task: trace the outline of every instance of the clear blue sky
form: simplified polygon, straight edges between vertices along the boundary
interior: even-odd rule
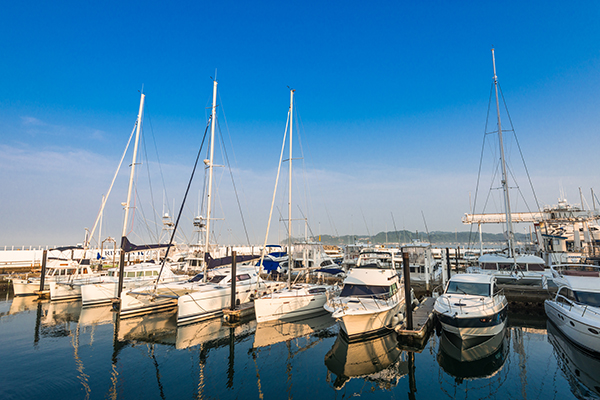
[[[296,89],[305,169],[298,171],[298,200],[310,202],[300,207],[309,215],[313,233],[370,234],[393,229],[392,212],[398,228],[424,231],[422,210],[430,230],[469,230],[459,220],[469,209],[469,197],[475,190],[492,76],[491,47],[495,47],[499,78],[540,204],[555,204],[562,190],[571,203],[579,203],[579,186],[591,205],[590,188],[600,191],[597,172],[600,74],[600,6],[597,2],[515,1],[495,3],[474,1],[382,2],[333,1],[329,2],[101,2],[6,2],[0,14],[0,187],[0,245],[49,245],[82,242],[84,227],[91,228],[135,120],[142,84],[147,98],[144,130],[149,158],[160,158],[163,177],[153,169],[154,206],[160,214],[164,203],[179,205],[206,122],[215,70],[219,84],[220,123],[229,151],[251,242],[263,242],[289,99],[289,87]],[[219,242],[245,243],[237,205],[228,187],[229,177],[220,173],[218,216]],[[119,236],[122,216],[118,203],[125,200],[126,171],[117,182],[112,206],[107,212],[103,235]],[[184,223],[189,229],[202,182],[201,173],[193,189]],[[147,219],[152,212],[148,193],[140,197]],[[519,186],[528,187],[525,176],[515,168]],[[491,181],[490,169],[481,182],[487,191]],[[273,242],[282,227],[275,221]],[[298,236],[304,229],[298,222],[294,229]],[[508,157],[517,164],[515,149]]]

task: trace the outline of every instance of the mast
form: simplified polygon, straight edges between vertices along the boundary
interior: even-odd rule
[[[139,137],[141,128],[145,95],[142,92],[141,96],[140,105],[136,125],[136,133],[134,145],[133,158],[131,166],[130,176],[127,199],[125,206],[125,213],[123,225],[121,244],[120,261],[119,266],[118,297],[120,297],[123,286],[123,281],[125,258],[124,244],[126,239],[127,228],[130,205],[136,161],[139,141]]]
[[[211,120],[211,128],[210,151],[209,159],[204,161],[209,169],[209,180],[208,184],[207,207],[206,232],[205,239],[204,262],[204,272],[203,281],[206,282],[208,266],[206,259],[206,255],[209,251],[210,226],[211,216],[212,184],[213,176],[214,141],[216,117],[217,80],[214,80],[213,85],[213,102]]]
[[[513,258],[516,263],[514,248],[514,234],[511,215],[508,184],[507,180],[506,165],[504,153],[503,141],[501,125],[501,121],[499,105],[498,82],[496,72],[494,49],[492,47],[492,52],[494,76],[495,95],[497,112],[498,128],[498,134],[501,158],[502,174],[502,185],[504,193],[505,211],[506,215],[508,238],[509,252],[508,256]]]
[[[291,242],[292,229],[291,227],[292,197],[292,143],[293,121],[293,101],[294,89],[290,89],[290,98],[289,119],[290,123],[289,146],[289,176],[288,199],[288,287],[292,286],[291,285],[291,272],[293,264],[293,260]]]

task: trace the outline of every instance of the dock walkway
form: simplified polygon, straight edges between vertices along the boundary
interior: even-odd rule
[[[426,297],[421,302],[412,312],[413,325],[413,329],[411,330],[406,329],[406,321],[401,325],[399,325],[396,329],[398,336],[398,340],[402,348],[410,350],[419,351],[423,349],[424,345],[428,338],[434,324],[434,320],[433,307],[435,303],[435,299],[431,297]]]

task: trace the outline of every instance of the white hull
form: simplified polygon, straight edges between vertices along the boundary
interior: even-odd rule
[[[458,327],[454,325],[445,323],[441,323],[442,329],[447,332],[453,334],[466,341],[473,338],[488,337],[492,337],[497,335],[502,332],[505,327],[505,321],[504,321],[497,325],[486,327]]]
[[[135,292],[124,292],[121,293],[120,302],[120,318],[127,318],[145,314],[169,310],[174,309],[177,305],[177,294],[168,297],[164,295],[153,296],[150,292],[145,293],[140,291],[139,293]]]
[[[111,281],[105,281],[81,286],[81,297],[83,306],[90,306],[111,303],[112,299],[118,298],[118,280]],[[130,279],[126,278],[123,282],[123,291],[135,290],[137,288],[154,284],[155,279]]]
[[[49,286],[50,286],[50,299],[54,301],[63,300],[68,300],[81,298],[81,285],[63,283],[51,282]]]
[[[231,306],[231,286],[224,287],[211,284],[207,284],[197,286],[196,290],[178,298],[178,306],[177,321],[178,325],[188,324],[221,315],[222,310]],[[258,291],[268,293],[281,287],[285,283],[264,281],[259,284],[251,283],[247,285],[239,284],[236,285],[236,303],[243,304],[253,300]]]
[[[14,294],[16,296],[21,296],[34,295],[36,291],[38,291],[40,287],[40,281],[20,280],[13,280],[12,282]],[[44,290],[49,290],[49,284],[45,283]]]
[[[386,329],[393,329],[394,324],[393,319],[401,310],[402,303],[398,303],[391,307],[381,307],[381,311],[361,312],[352,312],[352,310],[341,310],[332,314],[332,317],[336,318],[343,331],[349,338],[376,333]]]
[[[545,300],[545,310],[548,317],[552,323],[561,330],[564,335],[577,344],[590,351],[600,354],[600,315],[597,310],[590,306],[584,306],[577,304],[570,305],[552,300]]]
[[[310,293],[311,288],[315,285],[302,285],[279,291],[255,300],[255,311],[257,322],[263,322],[276,320],[286,318],[291,318],[325,311],[323,307],[327,300],[327,291],[323,291],[318,293]]]
[[[93,283],[101,281],[101,277],[92,277],[90,278],[80,279],[76,279],[71,282],[66,281],[62,282],[61,281],[49,283],[50,293],[50,299],[54,301],[66,300],[81,299],[82,286]]]

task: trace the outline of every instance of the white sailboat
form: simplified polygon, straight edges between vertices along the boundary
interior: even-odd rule
[[[291,219],[292,203],[292,146],[294,91],[293,88],[290,92],[290,104],[288,114],[289,131],[288,188],[288,251],[288,276],[287,285],[284,289],[278,290],[264,296],[257,298],[254,302],[256,319],[259,323],[287,318],[291,318],[323,311],[323,307],[329,297],[338,293],[332,285],[324,285],[292,282],[292,271],[294,264],[293,259]],[[285,143],[285,133],[273,197],[270,215],[266,233],[264,249],[267,243],[271,218]],[[264,250],[261,260],[264,259]],[[307,272],[309,266],[305,266]]]
[[[501,123],[498,82],[495,62],[494,49],[492,49],[493,69],[494,74],[493,78],[494,82],[497,117],[498,134],[500,155],[502,180],[501,181],[503,191],[504,207],[507,230],[507,236],[508,249],[505,253],[485,254],[479,258],[477,267],[470,267],[466,272],[488,274],[496,277],[498,283],[514,283],[529,284],[534,283],[541,284],[542,276],[550,276],[550,270],[545,268],[544,260],[534,255],[521,256],[516,252],[515,240],[510,202],[508,178],[504,150],[502,124]]]
[[[172,283],[160,283],[138,288],[121,293],[121,314],[122,318],[177,308],[177,323],[181,325],[195,322],[220,315],[223,309],[229,307],[231,302],[231,283],[235,280],[237,284],[236,292],[238,301],[242,303],[250,301],[260,293],[265,293],[279,287],[282,283],[270,282],[262,282],[258,280],[258,274],[253,267],[239,267],[234,277],[230,268],[226,267],[209,270],[206,260],[209,255],[209,238],[211,218],[214,142],[216,118],[217,81],[213,80],[213,103],[211,121],[211,133],[209,159],[204,161],[209,171],[206,226],[206,234],[204,250],[204,270],[201,281],[194,279]]]

